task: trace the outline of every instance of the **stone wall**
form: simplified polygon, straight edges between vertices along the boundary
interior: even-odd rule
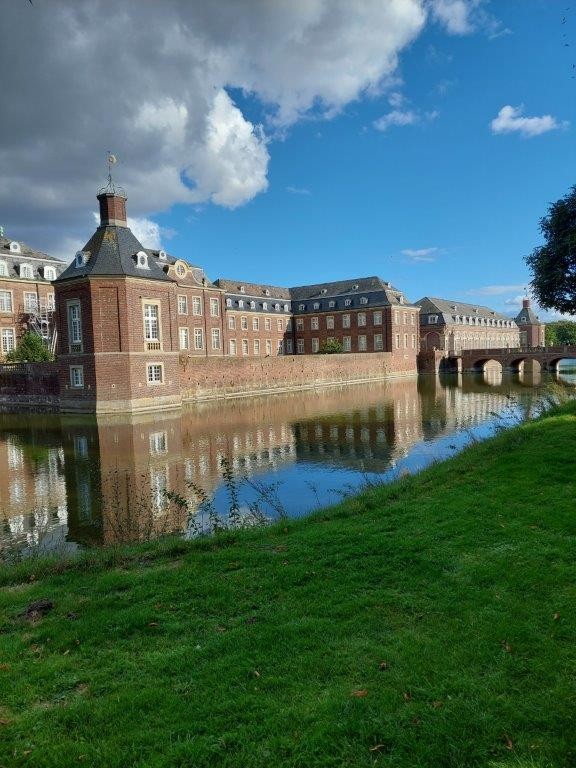
[[[0,409],[6,411],[41,408],[43,410],[58,410],[59,402],[59,389],[57,363],[24,363],[4,364],[0,365]]]
[[[180,356],[182,401],[206,400],[221,397],[232,397],[312,388],[318,386],[376,380],[396,376],[417,374],[415,354],[403,355],[387,353],[317,355],[303,355],[240,359],[221,358],[214,360]]]

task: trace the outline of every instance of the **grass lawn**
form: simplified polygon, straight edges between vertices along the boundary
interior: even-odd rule
[[[56,564],[28,563],[1,571],[0,620],[0,766],[143,766],[280,767],[350,766],[539,768],[576,766],[576,408],[573,403],[545,418],[502,434],[416,476],[369,491],[307,519],[192,543],[169,541],[89,554],[81,563]],[[46,597],[55,607],[37,622],[18,616],[31,601]]]

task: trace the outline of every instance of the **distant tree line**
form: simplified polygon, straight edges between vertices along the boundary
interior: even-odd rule
[[[576,345],[576,322],[564,320],[551,322],[546,324],[545,335],[546,345],[550,346],[565,345]]]

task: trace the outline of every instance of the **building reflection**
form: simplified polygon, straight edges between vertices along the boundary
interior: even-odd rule
[[[90,545],[145,538],[186,527],[189,516],[197,513],[202,492],[209,498],[222,485],[223,461],[234,475],[269,479],[292,464],[307,462],[331,472],[341,470],[381,474],[408,454],[415,444],[479,424],[508,407],[516,392],[526,391],[525,371],[523,381],[488,382],[480,377],[459,375],[397,379],[373,384],[328,388],[268,397],[213,402],[170,413],[94,418],[78,417],[0,416],[0,541],[28,547],[43,540],[55,545]],[[182,503],[171,501],[165,492],[177,494]]]

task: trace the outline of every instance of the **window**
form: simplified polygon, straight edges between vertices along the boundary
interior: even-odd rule
[[[166,261],[167,259],[167,255],[165,251],[164,250],[160,250],[158,256],[159,254],[159,259],[162,261]]]
[[[245,293],[245,288],[242,284],[240,287],[239,285],[239,289],[240,293]]]
[[[262,305],[263,310],[267,310],[268,308],[268,304],[267,302],[263,302]]]
[[[30,279],[34,279],[34,274],[33,267],[28,264],[21,264],[19,272],[21,278]]]
[[[375,311],[373,314],[373,324],[376,325],[382,325],[382,312],[380,311]]]
[[[226,307],[232,307],[232,299],[228,298],[226,300]]]
[[[204,347],[204,337],[202,328],[194,328],[194,344],[195,350],[202,350]],[[213,329],[216,330],[220,329]]]
[[[229,354],[232,356],[236,356],[237,352],[237,344],[235,339],[230,339],[229,342]]]
[[[277,330],[279,331],[283,331],[283,321],[282,319],[278,319],[277,322]]]
[[[311,330],[318,330],[319,328],[319,318],[317,317],[312,317],[310,321],[310,324]]]
[[[357,318],[357,323],[359,327],[367,325],[366,324],[366,313],[358,313]]]
[[[188,315],[188,303],[186,295],[178,295],[178,314],[183,315]]]
[[[269,318],[265,318],[265,330],[269,331],[270,329],[271,331],[271,319]]]
[[[238,308],[244,308],[244,302],[241,298],[239,301],[238,299]]]
[[[81,317],[81,310],[79,302],[68,303],[68,327],[70,351],[82,351],[82,340]]]
[[[255,317],[252,320],[252,327],[254,331],[259,331],[259,318]]]
[[[32,292],[24,292],[24,310],[27,312],[34,312],[38,310],[38,297],[36,293]]]
[[[89,254],[82,251],[76,252],[75,261],[75,268],[79,268],[85,265],[87,262]]]
[[[212,350],[221,350],[220,328],[214,328],[211,331]]]
[[[50,311],[54,311],[55,309],[55,295],[54,293],[50,293],[46,295],[46,309]]]
[[[228,328],[231,330],[235,330],[236,328],[235,316],[231,315],[228,318]]]
[[[259,356],[260,354],[260,341],[259,339],[255,339],[253,343],[253,351],[255,356]]]
[[[9,291],[0,291],[0,312],[12,312],[12,293]]]
[[[317,310],[321,307],[320,306],[319,302],[315,302],[313,305],[313,309],[316,310]]]
[[[292,339],[287,339],[286,342],[286,353],[288,354],[292,354],[293,352],[293,343]]]
[[[406,324],[407,324],[408,320],[407,319],[407,314],[405,311],[403,314],[403,323]]]
[[[367,337],[364,335],[359,335],[358,338],[358,350],[361,351],[366,351],[367,349]]]
[[[2,260],[1,262],[0,260],[0,276],[8,276],[8,267],[6,262]]]
[[[428,324],[437,324],[438,320],[438,316],[436,315],[429,315],[428,318]]]
[[[142,251],[138,252],[136,257],[137,261],[137,267],[141,269],[149,269],[148,262],[148,257],[146,253]]]
[[[404,349],[407,349],[408,347],[408,334],[405,333],[404,336]]]
[[[210,301],[210,315],[213,317],[218,317],[220,313],[219,306],[219,300],[216,298],[211,298]]]
[[[181,277],[185,276],[186,272],[186,268],[183,264],[179,263],[176,266],[175,270],[177,275]]]
[[[247,356],[249,353],[249,348],[248,339],[242,339],[242,352],[243,356]]]
[[[351,317],[349,314],[346,314],[342,315],[342,327],[345,328],[350,328],[351,326]]]
[[[84,375],[83,366],[70,366],[70,384],[72,388],[84,388]]]
[[[280,311],[280,304],[276,303],[274,305],[274,310],[276,311]]]
[[[254,310],[255,308],[256,310],[256,302],[252,300],[251,302],[250,300],[250,309]]]
[[[334,300],[330,300],[328,303],[329,308],[334,308],[336,304]]]
[[[2,329],[1,336],[1,350],[2,354],[6,354],[11,351],[15,348],[15,333],[14,329]]]
[[[351,299],[345,299],[344,304],[346,307],[351,306]]]
[[[265,288],[264,293],[266,296],[270,296],[270,290]]]
[[[279,339],[277,343],[277,351],[278,355],[282,355],[284,352],[284,343],[283,339]]]
[[[298,339],[297,342],[297,353],[299,354],[303,354],[304,352],[304,340],[302,339]]]
[[[289,331],[292,329],[292,323],[291,318],[287,318],[286,323],[286,330]]]
[[[266,342],[266,355],[269,356],[271,355],[272,351],[272,343],[270,339],[267,339]]]
[[[364,305],[368,304],[368,298],[364,297],[361,297],[360,302],[363,306]]]
[[[179,334],[180,350],[189,350],[190,346],[189,341],[189,329],[185,327],[181,327],[179,330]]]
[[[327,316],[326,319],[326,327],[329,331],[334,329],[334,317],[332,316]]]
[[[153,363],[147,365],[147,383],[151,385],[163,384],[163,365],[160,363]]]
[[[246,316],[242,316],[241,319],[241,329],[243,330],[247,330],[248,328],[248,319]]]
[[[343,351],[346,352],[350,352],[351,350],[351,337],[349,336],[344,336],[343,339]]]
[[[289,306],[288,304],[284,304],[284,308],[283,306],[285,312],[288,312],[289,310]]]
[[[396,349],[399,349],[400,347],[400,334],[395,334],[395,343]]]
[[[400,320],[399,317],[399,313],[400,312],[396,311],[394,313],[394,322],[395,324],[399,324]]]
[[[302,329],[303,331],[303,319],[301,318],[297,318],[296,321],[296,329],[301,331]]]
[[[156,304],[144,304],[144,335],[146,342],[160,342],[159,329],[159,306]]]
[[[300,311],[304,311],[305,309],[305,304],[299,304],[299,309]]]
[[[411,324],[414,325],[415,325],[415,315],[416,314],[412,313],[410,315],[411,320]]]
[[[47,280],[51,281],[56,279],[56,269],[53,267],[49,266],[45,266],[43,270],[44,278]],[[1,274],[1,270],[0,268],[0,272]]]
[[[382,351],[383,349],[383,338],[382,334],[375,334],[374,337],[374,350],[377,351]]]
[[[21,252],[21,248],[19,243],[15,241],[12,241],[9,246],[10,251],[14,253],[19,253]]]
[[[412,334],[412,349],[416,349],[416,335],[414,334]]]
[[[192,311],[193,315],[197,315],[198,316],[202,315],[202,302],[200,297],[193,297],[192,300]]]
[[[319,351],[319,340],[318,338],[314,338],[311,340],[312,344],[312,353],[318,353]]]

